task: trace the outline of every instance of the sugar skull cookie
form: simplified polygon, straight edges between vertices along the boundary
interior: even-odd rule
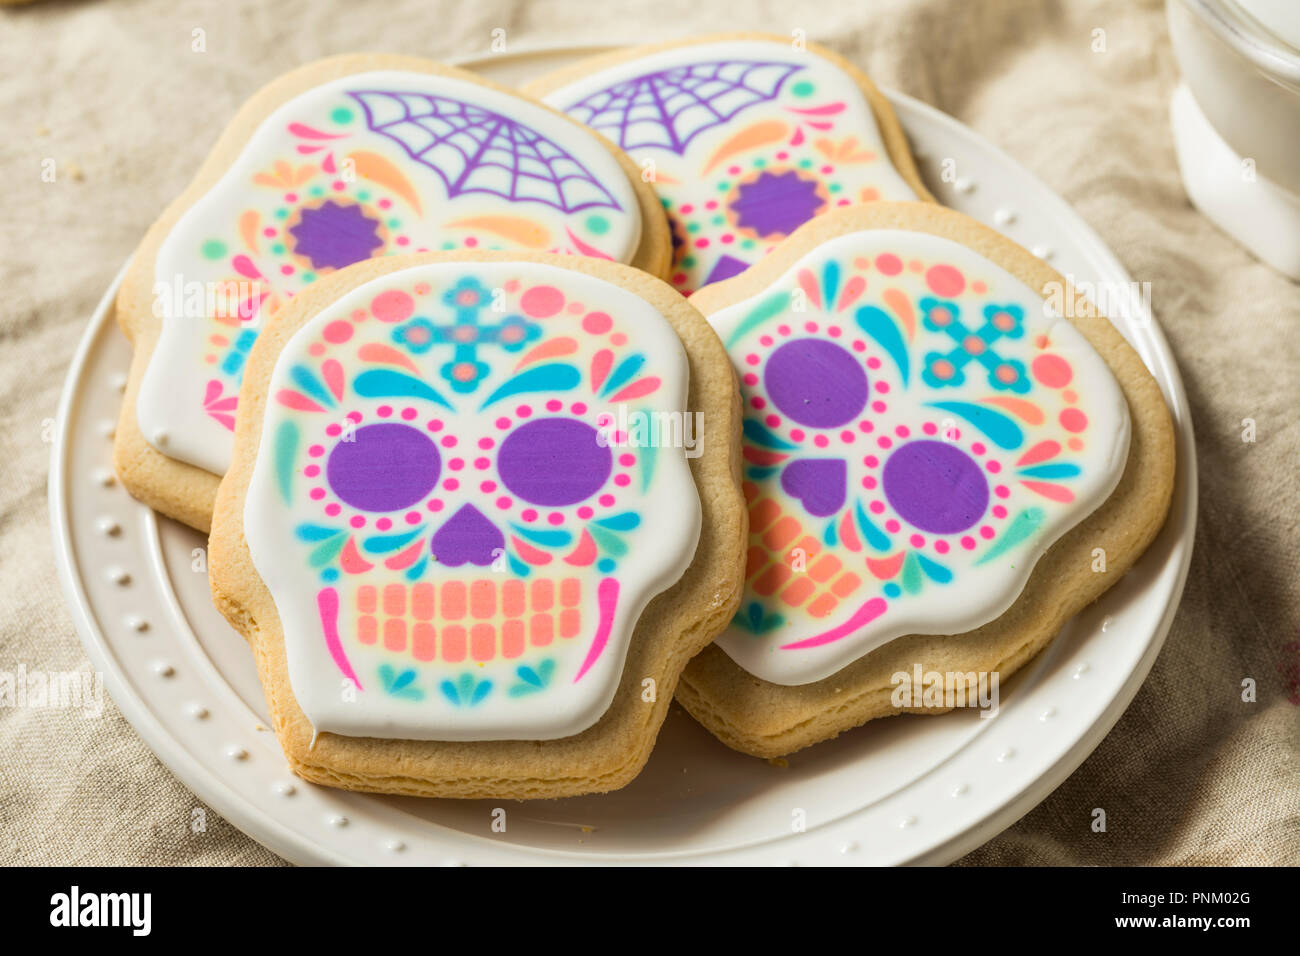
[[[222,485],[213,522],[210,568],[215,603],[254,647],[275,727],[293,769],[307,779],[356,789],[444,796],[555,796],[612,789],[632,778],[647,757],[683,666],[730,621],[739,600],[746,514],[739,486],[739,419],[733,374],[719,340],[699,314],[664,283],[632,268],[572,256],[464,253],[376,260],[329,275],[275,314],[249,355],[231,469]]]
[[[683,294],[742,272],[808,219],[863,200],[931,198],[918,177],[902,132],[887,101],[859,69],[816,43],[797,46],[788,38],[761,34],[726,34],[631,49],[592,58],[528,84],[525,89],[612,140],[640,164],[657,191],[672,224],[674,254],[671,281]]]
[[[997,673],[1002,681],[1049,641],[1066,619],[1114,583],[1144,550],[1164,520],[1173,484],[1173,441],[1168,415],[1156,385],[1119,334],[1040,260],[962,215],[927,203],[878,203],[836,213],[805,226],[754,271],[693,297],[722,338],[740,378],[744,413],[744,488],[750,519],[744,594],[737,615],[715,644],[688,667],[679,698],[724,743],[759,756],[782,755],[888,713],[944,710],[920,699],[901,707],[891,694],[898,673]],[[1057,303],[1080,304],[1068,318]]]
[[[456,250],[537,251],[628,263],[665,276],[671,255],[668,227],[651,189],[623,154],[584,127],[541,104],[462,71],[413,58],[365,55],[324,60],[281,77],[250,100],[228,126],[196,178],[150,230],[125,278],[117,303],[119,321],[136,350],[115,447],[116,463],[128,490],[158,510],[206,531],[217,484],[229,462],[240,382],[252,344],[267,316],[335,271],[354,263],[403,253]]]

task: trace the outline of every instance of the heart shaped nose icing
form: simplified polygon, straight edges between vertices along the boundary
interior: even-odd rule
[[[800,501],[809,514],[819,517],[835,514],[844,504],[846,496],[847,465],[842,459],[798,459],[785,466],[781,476],[781,488],[791,497]]]
[[[505,542],[502,532],[473,505],[465,504],[435,533],[432,542],[432,554],[438,563],[447,567],[456,567],[468,563],[481,566],[489,566],[495,555],[501,554]]]
[[[684,574],[700,533],[700,502],[683,447],[670,440],[639,441],[634,434],[645,421],[682,425],[689,381],[685,352],[671,325],[647,300],[595,276],[537,262],[432,263],[398,270],[360,285],[310,318],[281,349],[271,377],[259,448],[243,511],[247,547],[281,618],[291,690],[316,730],[348,735],[436,740],[549,739],[576,734],[600,718],[619,683],[630,637],[647,602]]]

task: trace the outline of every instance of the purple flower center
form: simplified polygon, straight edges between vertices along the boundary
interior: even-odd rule
[[[764,238],[785,236],[820,212],[826,201],[818,194],[819,182],[804,179],[794,170],[782,173],[762,172],[755,180],[738,186],[736,199],[729,206],[736,219],[736,228],[747,229]]]
[[[360,206],[328,200],[318,207],[302,209],[299,222],[288,230],[295,237],[295,252],[309,260],[314,269],[340,268],[371,257],[375,250],[383,246],[385,241],[378,235],[379,222],[367,216]]]

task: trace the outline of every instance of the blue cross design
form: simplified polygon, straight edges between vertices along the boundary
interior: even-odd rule
[[[924,382],[935,388],[961,385],[965,380],[964,366],[974,360],[988,372],[988,384],[995,389],[1023,394],[1031,388],[1024,363],[1017,359],[1003,358],[991,346],[1000,339],[1018,339],[1024,335],[1024,311],[1019,305],[986,305],[983,310],[983,325],[973,331],[960,320],[960,310],[956,303],[926,296],[920,303],[927,330],[948,334],[956,346],[948,352],[930,351],[925,356]]]
[[[417,354],[424,354],[436,345],[452,345],[452,358],[440,366],[440,373],[454,391],[460,393],[472,393],[490,372],[490,366],[479,358],[479,346],[497,346],[507,352],[517,352],[526,344],[540,336],[540,327],[518,315],[509,315],[496,325],[483,324],[479,315],[491,302],[491,292],[474,278],[463,278],[443,294],[443,302],[453,310],[455,318],[450,324],[436,325],[427,318],[417,317],[393,330],[394,341]]]

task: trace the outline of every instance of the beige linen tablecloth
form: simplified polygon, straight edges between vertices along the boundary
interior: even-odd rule
[[[1189,206],[1176,169],[1166,111],[1176,77],[1161,1],[779,0],[755,5],[676,0],[633,6],[609,0],[360,3],[106,0],[44,3],[0,10],[0,169],[4,173],[0,272],[0,671],[88,668],[55,576],[46,508],[49,427],[70,356],[97,299],[155,216],[188,181],[223,123],[264,81],[307,60],[345,51],[374,50],[450,59],[485,51],[498,27],[511,47],[571,41],[639,41],[727,29],[802,30],[861,64],[880,83],[911,94],[968,124],[1044,179],[1096,229],[1137,280],[1152,282],[1153,306],[1180,363],[1196,426],[1201,483],[1199,525],[1190,581],[1167,643],[1135,702],[1091,757],[1039,807],[964,863],[1090,864],[1300,863],[1300,599],[1295,471],[1300,440],[1300,289],[1254,260]],[[162,766],[110,702],[97,720],[70,710],[0,707],[0,863],[252,864],[279,860],[209,811],[203,834],[189,827],[199,801]],[[1107,810],[1107,833],[1091,832],[1092,810]],[[1243,678],[1258,682],[1257,702],[1241,701]],[[1246,417],[1256,422],[1256,442],[1241,440]],[[57,181],[43,181],[42,162],[55,160]],[[194,30],[202,30],[207,52],[192,51]],[[1095,51],[1096,30],[1105,30],[1105,52]]]

